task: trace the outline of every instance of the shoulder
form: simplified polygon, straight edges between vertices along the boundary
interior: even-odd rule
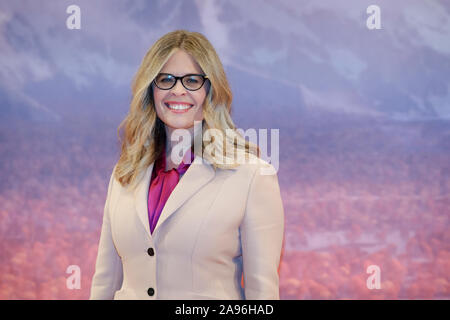
[[[113,169],[111,175],[108,188],[108,197],[115,199],[121,194],[129,192],[131,190],[129,186],[130,185],[122,186],[122,183],[118,180],[117,169],[117,164],[116,164]]]
[[[249,158],[243,163],[238,167],[238,170],[242,170],[248,172],[252,177],[256,175],[276,175],[277,171],[274,166],[265,160],[256,156],[252,154],[250,154]]]
[[[247,181],[250,185],[254,181],[266,177],[277,177],[277,172],[274,166],[266,161],[254,155],[250,155],[250,157],[244,161],[240,161],[238,166],[236,166],[230,169],[218,169],[226,175],[239,179],[240,182]]]

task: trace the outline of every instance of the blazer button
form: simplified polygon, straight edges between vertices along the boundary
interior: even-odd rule
[[[149,296],[153,296],[155,292],[156,291],[152,288],[149,288],[147,292]]]
[[[154,249],[153,248],[149,248],[147,251],[150,256],[154,256]]]

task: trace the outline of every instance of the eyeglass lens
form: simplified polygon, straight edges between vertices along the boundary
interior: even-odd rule
[[[182,82],[185,87],[190,90],[195,90],[199,89],[202,85],[204,80],[202,76],[196,75],[187,75],[182,78]],[[156,77],[155,81],[157,86],[162,89],[169,89],[174,86],[176,80],[174,76],[166,74],[161,74]]]

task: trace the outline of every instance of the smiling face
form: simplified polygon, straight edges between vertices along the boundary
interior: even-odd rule
[[[194,121],[203,121],[203,113],[202,106],[209,87],[209,81],[206,81],[201,88],[195,91],[187,90],[182,84],[180,78],[174,87],[168,90],[162,90],[153,84],[153,96],[157,115],[164,123],[168,133],[175,129],[191,129],[194,125]],[[182,50],[177,50],[169,59],[159,73],[168,73],[177,76],[183,76],[187,74],[204,74],[201,68],[189,54]],[[188,109],[184,109],[186,105],[190,105]]]

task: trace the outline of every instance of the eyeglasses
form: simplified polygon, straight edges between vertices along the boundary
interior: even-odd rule
[[[194,91],[198,90],[202,87],[204,83],[208,78],[207,76],[200,74],[187,74],[183,76],[179,77],[166,73],[159,73],[153,81],[158,88],[164,90],[168,90],[174,87],[180,78],[182,84],[187,90]]]

